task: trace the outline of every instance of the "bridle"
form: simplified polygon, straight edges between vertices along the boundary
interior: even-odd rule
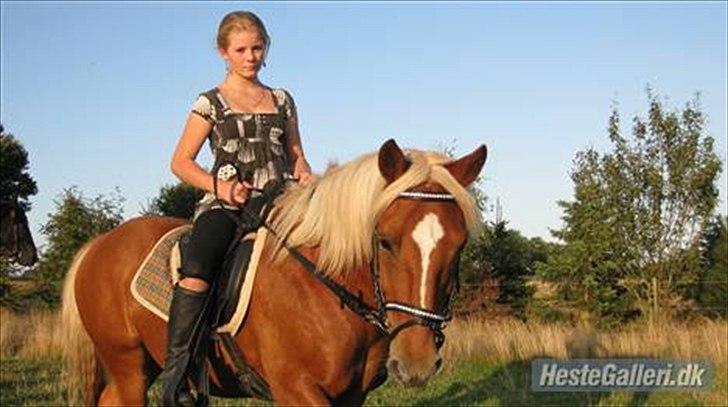
[[[428,328],[433,331],[437,348],[441,347],[444,342],[444,335],[443,330],[452,318],[452,305],[459,288],[459,278],[458,274],[459,254],[454,261],[452,271],[455,283],[455,287],[451,292],[440,312],[415,306],[401,302],[387,300],[381,287],[379,254],[381,237],[375,227],[372,240],[372,249],[373,253],[370,268],[376,306],[372,307],[319,270],[314,263],[309,260],[295,248],[288,246],[284,241],[284,245],[289,251],[305,268],[339,297],[342,305],[348,308],[372,325],[390,342],[402,331],[410,327],[420,325]],[[399,193],[398,198],[425,201],[454,201],[454,197],[450,194],[409,191]],[[409,314],[411,318],[396,326],[392,327],[387,317],[387,311],[393,311]],[[269,231],[279,238],[272,229],[268,227]]]
[[[452,304],[458,290],[458,273],[459,255],[455,258],[453,272],[456,285],[442,308],[440,312],[411,305],[396,301],[387,301],[381,287],[379,254],[381,237],[375,227],[373,235],[372,248],[373,252],[372,263],[370,267],[372,276],[375,298],[379,315],[379,320],[385,329],[389,340],[393,340],[400,332],[410,327],[418,325],[426,327],[433,331],[436,347],[440,348],[445,341],[443,330],[452,318]],[[412,191],[404,191],[399,194],[398,198],[423,201],[454,201],[454,197],[449,194]],[[394,311],[409,314],[412,318],[394,327],[389,324],[386,311]]]

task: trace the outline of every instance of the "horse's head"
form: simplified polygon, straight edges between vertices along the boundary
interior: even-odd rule
[[[349,276],[374,282],[374,303],[361,303],[352,292],[349,296],[337,293],[343,303],[374,326],[389,339],[389,358],[387,364],[392,376],[407,384],[423,384],[440,368],[441,360],[438,352],[444,338],[442,334],[443,323],[448,320],[451,299],[458,286],[457,268],[460,253],[470,232],[477,230],[479,212],[472,195],[465,189],[478,177],[487,156],[485,145],[458,160],[451,160],[442,154],[412,150],[405,154],[392,139],[382,145],[379,152],[362,156],[342,166],[332,166],[313,184],[303,188],[292,188],[277,201],[276,211],[270,224],[280,238],[271,243],[273,256],[282,263],[289,258],[284,246],[316,248],[316,265],[319,273],[334,280],[346,281]],[[360,274],[365,270],[371,270],[372,276]]]
[[[473,152],[459,159],[437,165],[440,177],[430,177],[427,181],[403,192],[383,211],[376,224],[375,239],[375,261],[378,267],[383,299],[387,306],[387,322],[393,331],[387,368],[398,381],[410,385],[422,385],[441,368],[442,361],[439,351],[444,339],[441,329],[443,322],[449,318],[452,297],[458,285],[457,267],[460,253],[468,237],[467,223],[458,201],[438,179],[448,179],[466,188],[476,179],[484,164],[487,153],[486,146],[481,146]],[[394,141],[389,139],[380,149],[378,158],[380,172],[389,185],[396,183],[412,164]]]

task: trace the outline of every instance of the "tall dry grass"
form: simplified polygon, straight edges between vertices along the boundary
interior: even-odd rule
[[[672,321],[662,321],[654,324],[636,322],[616,330],[606,331],[583,325],[525,323],[510,319],[491,320],[471,318],[454,320],[446,330],[447,338],[443,353],[446,360],[481,360],[502,363],[518,360],[528,360],[537,357],[569,358],[582,357],[657,357],[687,359],[707,359],[721,364],[725,369],[728,359],[728,321],[705,320],[688,322]],[[35,358],[58,357],[62,355],[59,314],[55,311],[37,310],[21,315],[0,307],[0,355],[7,357]]]
[[[645,322],[636,322],[614,330],[598,330],[588,325],[548,324],[525,323],[512,319],[488,320],[475,318],[456,320],[446,329],[447,341],[443,351],[445,357],[454,360],[482,360],[502,363],[518,360],[528,360],[538,357],[567,358],[602,357],[654,357],[684,359],[705,359],[710,360],[725,369],[728,358],[728,322],[708,320],[685,322],[667,320],[652,324]]]
[[[443,353],[447,360],[481,360],[502,363],[517,360],[526,360],[538,357],[571,358],[580,357],[667,357],[685,359],[707,359],[722,363],[724,368],[728,360],[728,321],[705,320],[688,322],[664,321],[654,324],[636,322],[616,330],[608,331],[598,330],[588,325],[548,324],[525,323],[510,319],[489,320],[476,318],[454,320],[446,330],[447,338]],[[62,353],[59,313],[55,311],[40,310],[19,314],[0,307],[0,355],[27,358],[59,357]]]
[[[62,357],[62,348],[60,322],[57,311],[37,310],[21,314],[15,313],[7,309],[0,308],[0,357],[4,358],[11,357],[16,357],[33,359]]]

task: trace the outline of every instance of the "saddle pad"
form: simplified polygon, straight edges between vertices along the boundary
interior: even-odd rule
[[[169,312],[173,291],[173,283],[177,278],[178,258],[174,255],[173,251],[181,236],[190,229],[192,225],[183,225],[168,232],[158,241],[142,263],[133,278],[130,286],[133,297],[143,306],[151,312],[165,321],[168,321]],[[256,233],[250,260],[247,269],[235,311],[230,320],[218,327],[217,332],[226,332],[234,335],[240,327],[246,313],[251,296],[253,283],[259,261],[267,236],[267,229],[261,228]]]

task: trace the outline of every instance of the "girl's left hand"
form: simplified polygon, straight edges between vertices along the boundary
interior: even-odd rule
[[[301,157],[295,161],[294,168],[293,177],[297,179],[300,185],[306,186],[310,184],[314,180],[314,176],[312,175],[311,170],[309,165],[303,157]]]

